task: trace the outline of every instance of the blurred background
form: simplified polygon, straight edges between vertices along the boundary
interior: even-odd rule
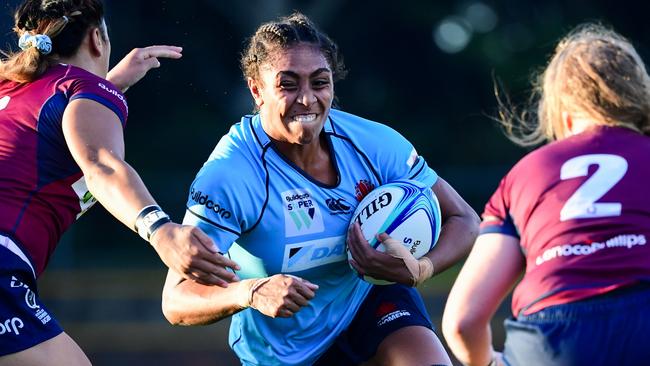
[[[516,104],[526,104],[532,73],[543,68],[557,40],[577,24],[594,20],[610,26],[632,40],[642,57],[647,61],[650,33],[646,3],[629,1],[530,1],[524,0],[482,1],[398,1],[196,0],[172,1],[130,0],[106,0],[107,18],[113,50],[113,65],[133,48],[157,44],[170,44],[184,46],[182,60],[166,61],[127,93],[131,112],[126,131],[127,160],[136,168],[162,207],[177,221],[182,220],[189,184],[222,134],[253,106],[237,65],[245,40],[260,23],[297,10],[307,14],[341,46],[349,72],[348,78],[335,85],[340,107],[349,112],[390,125],[406,136],[439,174],[453,185],[479,214],[499,180],[526,151],[509,142],[491,118],[496,116],[493,78],[500,80]],[[237,361],[227,345],[228,320],[206,327],[172,327],[164,320],[160,308],[160,294],[166,271],[149,246],[96,205],[65,235],[39,285],[41,296],[59,321],[88,354],[95,365],[237,365]],[[459,266],[433,279],[421,289],[435,324],[438,328],[447,294]],[[16,49],[17,37],[11,32],[13,11],[20,1],[4,0],[0,8],[0,44],[4,50]],[[496,347],[503,344],[502,319],[509,315],[509,301],[505,302],[493,324]]]

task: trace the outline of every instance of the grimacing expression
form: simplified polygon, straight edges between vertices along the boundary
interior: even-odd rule
[[[317,140],[330,110],[334,95],[332,74],[329,64],[319,48],[309,44],[299,44],[286,49],[278,49],[271,54],[267,62],[261,65],[259,69],[259,80],[251,81],[258,87],[258,92],[251,90],[259,108],[265,130],[273,139],[294,144],[305,145]],[[249,79],[249,88],[252,83]]]

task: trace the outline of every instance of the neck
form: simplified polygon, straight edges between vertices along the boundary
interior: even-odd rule
[[[100,77],[106,79],[107,73],[87,52],[79,51],[73,56],[65,58],[60,58],[58,62],[71,65],[81,68],[94,74]]]
[[[303,145],[286,142],[273,139],[272,140],[278,151],[300,168],[305,171],[309,171],[310,167],[312,167],[323,161],[324,156],[328,160],[329,153],[325,147],[324,141],[320,141],[324,138],[320,137],[309,144]]]

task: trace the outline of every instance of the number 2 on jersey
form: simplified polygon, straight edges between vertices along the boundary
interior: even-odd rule
[[[617,155],[607,154],[590,154],[576,157],[568,160],[562,165],[560,179],[565,180],[588,175],[589,166],[597,164],[597,169],[592,176],[583,183],[565,203],[560,213],[560,220],[564,221],[572,219],[620,216],[622,207],[620,202],[596,202],[621,180],[627,171],[628,163],[624,158]]]
[[[8,104],[11,99],[9,96],[5,96],[1,98],[0,99],[0,110],[2,110],[6,108]]]

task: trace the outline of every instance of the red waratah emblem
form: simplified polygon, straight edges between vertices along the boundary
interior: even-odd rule
[[[388,302],[382,302],[378,307],[376,311],[376,318],[380,318],[388,314],[397,310],[396,304]]]
[[[355,194],[357,201],[361,201],[366,195],[372,191],[375,187],[372,183],[367,180],[363,179],[365,180],[361,180],[356,184],[355,189]]]

